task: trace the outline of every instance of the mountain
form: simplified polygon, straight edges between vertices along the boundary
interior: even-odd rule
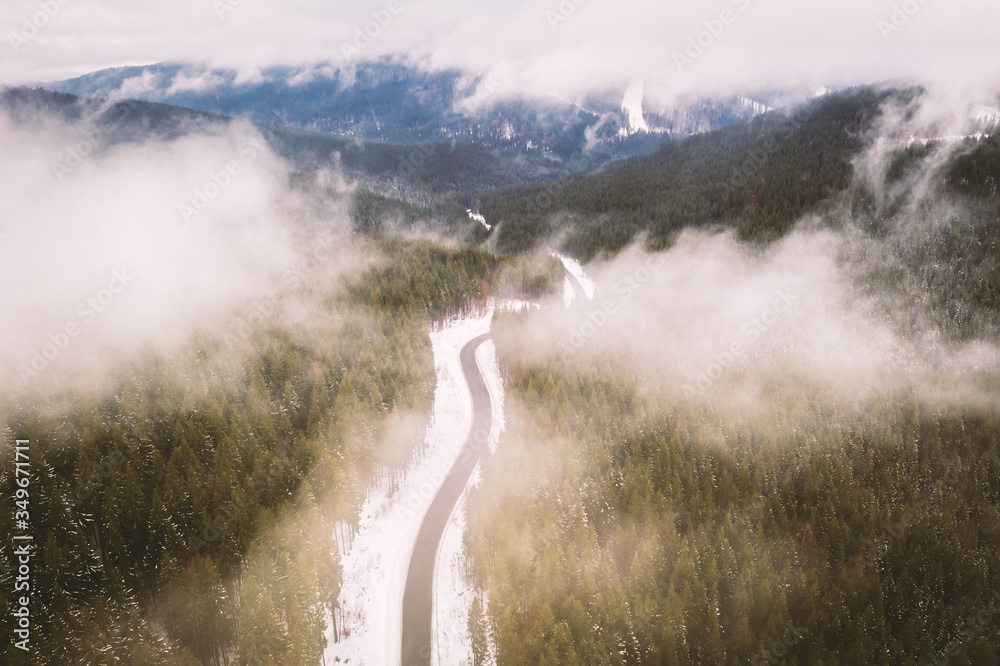
[[[430,72],[396,62],[381,59],[348,66],[279,67],[248,73],[189,64],[169,63],[101,70],[75,79],[45,84],[48,89],[87,97],[154,101],[266,123],[377,142],[414,143],[448,140],[473,143],[556,160],[574,172],[645,153],[675,139],[712,130],[755,116],[771,107],[788,102],[789,91],[763,93],[754,100],[740,96],[718,100],[698,100],[670,109],[656,109],[644,104],[641,82],[624,91],[609,91],[574,101],[558,98],[533,99],[511,96],[501,82],[453,70]]]
[[[373,190],[388,191],[406,198],[420,194],[497,187],[558,177],[567,174],[565,166],[540,154],[517,154],[479,144],[452,140],[412,145],[364,141],[318,132],[258,123],[256,127],[275,152],[287,160],[294,170],[307,172],[327,167],[342,168],[347,176]],[[137,143],[153,139],[171,140],[187,134],[217,132],[234,122],[232,117],[167,104],[134,100],[104,101],[40,89],[10,88],[0,90],[0,107],[18,124],[42,123],[47,118],[98,130],[101,139],[94,148],[98,153],[120,143]]]
[[[13,232],[8,254],[32,264],[13,295],[42,308],[26,289],[57,276],[85,285],[69,258],[110,243],[143,270],[171,254],[154,234],[141,245],[108,233],[107,215],[140,229],[136,173],[176,138],[241,129],[260,134],[291,168],[278,173],[311,208],[349,196],[356,233],[327,236],[304,224],[299,262],[264,294],[241,290],[176,344],[107,350],[106,374],[77,385],[71,367],[49,369],[53,389],[12,383],[0,390],[0,426],[17,445],[0,462],[0,485],[9,497],[30,477],[32,654],[9,649],[6,664],[346,664],[337,653],[364,632],[388,644],[392,637],[351,602],[385,595],[353,592],[396,552],[410,553],[399,527],[444,458],[438,427],[465,399],[446,388],[458,381],[465,341],[490,327],[493,350],[474,364],[495,369],[496,446],[482,453],[479,483],[466,494],[462,574],[473,663],[522,664],[830,664],[999,663],[1000,623],[981,620],[1000,598],[1000,372],[1000,138],[994,106],[976,107],[969,130],[956,134],[914,120],[921,90],[865,87],[825,94],[791,109],[775,97],[737,98],[725,127],[681,137],[644,104],[641,84],[585,108],[620,120],[582,127],[590,149],[564,160],[552,148],[577,136],[564,128],[529,148],[475,137],[415,138],[392,103],[348,136],[239,114],[131,98],[155,93],[153,73],[111,74],[93,97],[38,89],[0,88],[3,128],[93,133],[94,170],[122,143],[148,148],[115,177],[78,180],[90,203],[85,211],[46,177],[20,178],[22,162],[44,173],[49,149],[7,151],[8,193],[26,191],[7,223],[29,231],[50,199],[59,204],[34,249]],[[528,252],[548,242],[583,259],[600,297],[563,306],[556,293],[569,274],[546,252]],[[169,273],[195,271],[202,238],[214,226],[229,243],[229,225],[189,225]],[[143,317],[165,305],[159,291],[130,293],[112,307]],[[337,196],[309,172],[337,167],[359,186]],[[607,164],[587,156],[671,138],[647,154]],[[506,101],[531,128],[551,122],[535,101]],[[258,261],[235,273],[221,261],[209,274],[222,283],[272,268]],[[13,568],[0,569],[0,606],[28,608],[13,597]],[[73,343],[81,355],[115,343],[92,328]],[[68,326],[37,353],[53,362],[70,339]],[[0,513],[5,533],[25,532],[24,510]],[[298,206],[268,216],[283,227],[299,225]],[[427,221],[441,222],[432,234],[393,234]],[[4,623],[0,641],[13,644],[19,630]],[[280,267],[281,244],[260,238]],[[30,451],[32,476],[18,473]]]
[[[775,111],[715,131],[668,144],[653,152],[594,173],[576,174],[555,182],[527,184],[460,196],[460,205],[478,210],[497,231],[497,247],[503,251],[522,251],[555,234],[563,238],[567,249],[583,259],[604,251],[617,251],[642,232],[653,247],[665,247],[682,228],[713,226],[734,228],[741,238],[765,242],[783,236],[807,212],[816,210],[847,189],[854,175],[854,160],[866,146],[887,99],[901,99],[920,94],[912,90],[881,90],[865,86],[819,97],[790,111]],[[968,150],[954,157],[947,180],[951,193],[968,192],[995,198],[1000,171],[996,168],[996,137],[981,134],[968,137],[901,138],[897,162],[889,172],[902,170],[907,161],[925,157],[928,145],[948,140],[972,141]]]

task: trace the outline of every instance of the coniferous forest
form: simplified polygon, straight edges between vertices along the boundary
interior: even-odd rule
[[[460,526],[466,664],[481,666],[826,665],[1000,665],[1000,138],[995,131],[944,137],[918,130],[926,89],[900,85],[848,88],[688,137],[640,136],[651,153],[580,172],[557,154],[522,154],[454,141],[400,146],[245,121],[145,101],[89,100],[22,87],[0,93],[3,130],[100,127],[101,144],[73,177],[83,180],[155,135],[156,151],[190,151],[189,139],[224,142],[243,132],[267,144],[221,186],[268,174],[239,192],[247,207],[206,204],[203,213],[226,231],[215,251],[257,234],[278,253],[286,241],[254,227],[254,197],[278,181],[265,209],[289,228],[295,256],[311,256],[310,268],[285,273],[263,302],[243,292],[179,337],[60,357],[39,381],[0,389],[0,427],[7,441],[31,441],[31,654],[14,649],[17,624],[0,622],[1,663],[199,666],[329,666],[329,646],[354,639],[367,619],[344,609],[345,564],[373,496],[397,499],[427,450],[437,393],[447,380],[474,391],[458,347],[449,366],[431,333],[490,313],[487,329],[495,347],[497,383],[487,387],[496,432],[451,523]],[[0,539],[0,608],[18,609],[18,542]],[[15,447],[0,455],[0,495],[24,501]],[[234,283],[272,268],[255,257],[248,272],[231,268]],[[3,510],[0,534],[19,533],[17,513]],[[201,254],[191,253],[183,267],[196,272]]]
[[[327,612],[336,624],[341,571],[334,540],[350,541],[358,510],[374,478],[397,475],[420,442],[434,386],[433,366],[425,330],[432,318],[459,311],[490,288],[526,295],[547,291],[552,266],[492,255],[476,249],[448,250],[426,242],[373,238],[368,248],[374,266],[326,288],[298,282],[283,297],[318,299],[323,314],[304,330],[288,312],[279,311],[264,322],[218,335],[196,335],[178,356],[167,358],[151,349],[120,366],[101,390],[16,398],[5,404],[5,431],[35,442],[32,523],[43,546],[34,562],[34,597],[44,600],[33,629],[41,650],[27,661],[8,650],[9,663],[86,664],[317,664],[322,656]],[[4,568],[2,605],[13,606],[14,568]],[[3,458],[4,495],[14,496],[13,456]],[[4,532],[13,533],[12,514],[4,514]],[[11,626],[5,623],[3,644],[13,644]],[[10,561],[12,545],[3,543],[4,559]]]

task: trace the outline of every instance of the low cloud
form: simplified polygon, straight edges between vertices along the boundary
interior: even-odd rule
[[[623,90],[635,81],[644,81],[647,104],[666,105],[682,97],[729,94],[791,86],[843,86],[904,77],[965,87],[972,94],[995,89],[1000,79],[1000,60],[994,26],[1000,23],[1000,5],[972,0],[814,3],[723,0],[714,3],[584,0],[509,0],[488,5],[424,0],[401,1],[391,22],[377,20],[389,10],[386,1],[280,3],[275,0],[230,3],[222,21],[210,2],[183,0],[168,5],[141,1],[125,5],[107,0],[72,0],[37,27],[31,22],[40,5],[30,0],[14,0],[0,25],[11,51],[0,66],[0,81],[17,82],[62,78],[114,65],[171,61],[204,63],[210,66],[247,71],[274,66],[344,65],[351,60],[341,50],[373,21],[380,27],[365,43],[363,57],[399,56],[432,69],[456,68],[508,82],[505,94],[560,95],[574,99],[594,90]],[[678,58],[691,62],[678,68]]]
[[[985,342],[951,343],[929,324],[912,335],[902,334],[878,307],[878,298],[865,295],[855,285],[850,241],[839,233],[815,228],[798,230],[765,252],[746,247],[727,233],[684,232],[670,250],[655,256],[633,246],[611,261],[586,267],[600,289],[594,300],[569,312],[555,301],[539,312],[528,313],[513,337],[505,336],[506,350],[538,363],[559,356],[576,368],[601,367],[633,376],[644,391],[761,416],[776,405],[793,400],[797,390],[821,391],[831,399],[853,405],[884,392],[916,391],[927,400],[957,399],[977,396],[976,378],[1000,369],[1000,354],[994,344]]]
[[[312,256],[297,237],[347,232],[346,204],[322,207],[309,195],[289,188],[288,166],[272,152],[252,124],[234,123],[212,134],[189,134],[177,139],[118,144],[94,125],[41,120],[28,126],[0,116],[0,196],[6,205],[0,248],[0,273],[8,287],[0,297],[7,324],[0,333],[0,372],[5,387],[18,389],[79,368],[99,369],[136,346],[184,340],[195,329],[213,326],[238,304],[251,303],[280,286]],[[326,188],[337,179],[330,176],[316,186]]]

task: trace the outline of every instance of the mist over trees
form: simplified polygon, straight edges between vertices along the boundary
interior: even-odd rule
[[[188,326],[179,345],[114,345],[88,382],[53,371],[35,388],[0,394],[3,433],[32,442],[33,618],[34,656],[12,653],[11,664],[318,664],[331,626],[335,641],[344,633],[341,553],[354,539],[361,508],[375,481],[396,482],[421,443],[435,385],[428,326],[497,298],[537,301],[540,308],[497,315],[492,330],[507,383],[506,430],[468,495],[465,553],[475,595],[466,623],[473,664],[899,664],[1000,662],[1000,615],[979,619],[1000,597],[1000,354],[1000,140],[995,134],[943,137],[919,122],[923,90],[862,88],[845,91],[665,146],[643,157],[561,180],[532,182],[565,171],[547,160],[519,160],[474,144],[367,144],[288,128],[256,126],[279,176],[245,183],[244,194],[278,182],[265,217],[291,217],[294,242],[261,234],[274,255],[314,249],[323,231],[338,230],[338,266],[285,286],[267,312],[247,322],[250,297],[212,300],[220,320],[240,316],[241,325]],[[95,122],[112,136],[93,159],[113,161],[120,146],[139,148],[149,125],[161,141],[182,143],[191,131],[223,136],[234,128],[227,118],[134,100],[107,104],[18,88],[0,95],[15,127],[36,126],[43,112],[64,123]],[[582,259],[600,287],[595,299],[568,309],[555,301],[565,273],[548,245]],[[802,305],[781,320],[762,327],[759,315],[781,292]],[[13,568],[0,569],[0,607],[14,607]],[[13,454],[0,457],[0,487],[14,495]],[[247,219],[220,205],[210,213],[247,233]],[[226,235],[179,236],[182,250]],[[239,286],[265,269],[253,271],[227,273]],[[14,532],[13,512],[0,512],[3,533]],[[492,229],[469,218],[467,208],[482,213]],[[12,625],[3,623],[0,640],[12,642]],[[179,254],[194,267],[202,254]]]
[[[1000,636],[994,614],[999,603],[1000,421],[997,365],[998,223],[996,138],[927,141],[882,151],[870,136],[884,136],[883,106],[869,108],[853,139],[841,124],[832,143],[806,124],[796,129],[813,142],[748,176],[747,193],[773,186],[769,213],[692,207],[718,200],[702,192],[691,200],[691,220],[652,211],[683,206],[685,188],[725,188],[722,180],[699,179],[697,159],[675,198],[663,203],[648,194],[669,188],[642,183],[655,169],[606,173],[568,182],[548,198],[494,196],[494,220],[527,201],[572,211],[549,217],[545,233],[562,231],[568,247],[611,254],[642,230],[654,250],[662,243],[658,224],[735,228],[735,237],[751,241],[730,257],[727,243],[703,241],[713,256],[679,233],[655,264],[694,267],[686,281],[680,267],[666,277],[642,279],[643,300],[630,305],[633,280],[647,265],[625,255],[588,267],[606,279],[596,301],[576,313],[507,315],[494,328],[499,358],[509,367],[508,427],[470,497],[467,552],[486,610],[498,664],[833,664],[998,663]],[[693,341],[728,352],[724,313],[768,285],[795,288],[807,308],[735,353],[701,358],[713,381],[683,387],[685,370],[672,364],[703,353]],[[611,193],[639,193],[610,205],[611,210],[651,211],[613,240],[588,232],[611,218],[590,205],[605,180]],[[819,154],[838,157],[819,190],[795,172]],[[815,325],[840,319],[844,349],[808,343]],[[823,281],[829,257],[838,277],[825,295],[816,283],[796,282],[794,270]],[[724,154],[731,128],[701,139]],[[529,216],[516,229],[529,245],[536,231]],[[689,141],[660,150],[660,159],[683,148]],[[826,238],[838,249],[816,254]]]
[[[31,440],[37,475],[32,486],[32,528],[40,546],[34,561],[34,598],[39,599],[32,636],[38,649],[30,658],[9,652],[10,663],[316,664],[322,655],[327,616],[336,624],[341,572],[333,525],[343,522],[336,538],[349,540],[368,486],[376,475],[397,474],[422,438],[422,429],[406,423],[426,423],[434,381],[426,328],[431,318],[480,298],[493,287],[532,294],[544,290],[552,267],[495,257],[479,250],[447,250],[425,242],[385,239],[367,247],[376,264],[365,272],[305,294],[306,317],[293,305],[243,332],[200,332],[176,355],[168,358],[153,350],[120,363],[108,384],[92,391],[58,390],[42,401],[37,395],[7,396],[3,431]],[[0,604],[10,605],[14,569],[4,568]],[[3,486],[13,495],[12,456],[3,456]],[[399,451],[387,457],[389,431],[397,432]],[[14,529],[9,511],[0,521],[7,534]],[[12,638],[9,622],[3,628],[5,643]]]

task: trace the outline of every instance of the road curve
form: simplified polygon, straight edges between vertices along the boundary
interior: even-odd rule
[[[473,399],[473,420],[471,430],[459,455],[429,507],[418,532],[410,562],[404,591],[402,617],[401,662],[403,666],[429,666],[431,662],[434,573],[437,554],[445,527],[465,490],[487,442],[492,423],[492,409],[488,389],[476,361],[476,351],[481,344],[490,338],[490,334],[484,334],[468,342],[460,352],[461,365]]]

